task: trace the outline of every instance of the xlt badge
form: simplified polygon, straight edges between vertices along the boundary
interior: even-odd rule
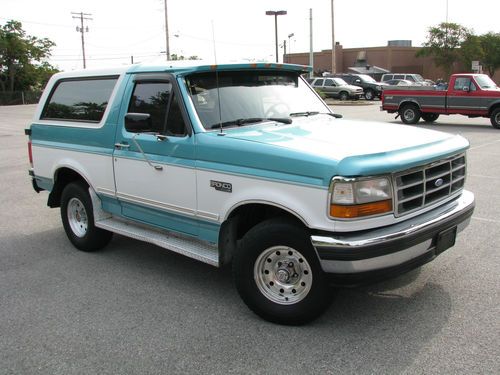
[[[218,181],[211,180],[210,182],[210,186],[215,188],[215,190],[231,193],[232,193],[232,184],[230,183]]]

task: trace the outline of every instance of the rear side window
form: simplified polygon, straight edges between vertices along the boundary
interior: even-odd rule
[[[86,79],[75,79],[61,80],[55,86],[42,112],[41,119],[54,119],[67,121],[100,122],[103,116],[113,90],[118,78],[116,75],[112,77],[106,77]]]

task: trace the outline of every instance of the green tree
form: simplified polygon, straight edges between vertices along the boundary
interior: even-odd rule
[[[195,55],[187,57],[186,57],[183,55],[178,55],[174,53],[175,54],[172,54],[170,58],[172,61],[185,60],[200,60],[200,58],[199,57]]]
[[[33,88],[39,88],[43,86],[53,73],[57,72],[57,69],[50,65],[47,60],[50,56],[50,49],[56,44],[46,38],[39,38],[29,35],[23,30],[21,22],[11,20],[0,27],[0,87],[2,91],[6,91],[23,90]]]
[[[432,56],[436,65],[444,69],[446,77],[450,77],[454,63],[462,59],[459,48],[467,39],[472,33],[470,30],[456,23],[445,23],[445,22],[429,29],[427,37],[427,41],[423,44],[423,48],[417,53],[417,57],[422,56]]]
[[[459,53],[461,61],[466,69],[471,69],[472,61],[483,60],[484,55],[484,51],[481,44],[481,37],[476,35],[470,34],[464,41],[461,45]]]
[[[489,75],[492,77],[497,69],[500,68],[500,33],[489,32],[489,33],[480,36],[479,41],[483,54],[479,60],[481,61],[483,68],[487,70]]]

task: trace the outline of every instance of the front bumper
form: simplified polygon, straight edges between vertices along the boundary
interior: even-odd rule
[[[331,275],[335,283],[342,284],[357,284],[367,281],[374,281],[406,272],[433,259],[443,251],[454,245],[455,235],[466,227],[469,223],[475,206],[474,195],[468,191],[463,191],[460,197],[436,209],[403,222],[379,229],[350,233],[337,233],[330,235],[311,235],[311,240],[320,260],[323,270]]]

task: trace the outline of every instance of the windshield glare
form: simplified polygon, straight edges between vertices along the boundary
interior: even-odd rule
[[[340,78],[333,78],[333,79],[336,83],[336,84],[340,86],[344,86],[347,85],[347,82]]]
[[[359,77],[365,82],[372,83],[376,83],[375,79],[368,75],[362,74],[360,74]]]
[[[487,89],[496,88],[497,86],[496,84],[489,76],[485,75],[477,75],[476,77],[475,75],[475,80],[482,90],[483,89]]]
[[[209,130],[219,123],[238,122],[235,126],[240,126],[245,122],[236,120],[246,119],[289,118],[291,113],[314,112],[324,113],[330,112],[328,108],[317,96],[306,82],[296,72],[242,71],[223,71],[218,73],[218,80],[214,72],[192,74],[186,77],[186,84],[199,118],[205,129]],[[218,101],[220,95],[220,107]],[[217,80],[219,89],[217,91]]]

